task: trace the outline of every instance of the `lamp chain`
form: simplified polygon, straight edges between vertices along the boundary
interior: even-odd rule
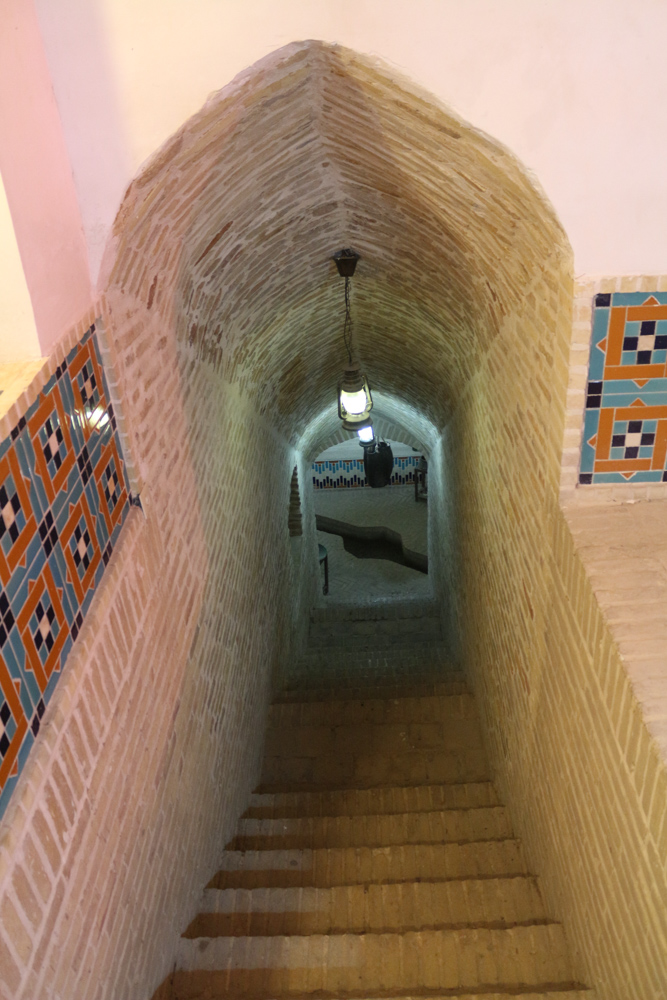
[[[345,317],[343,333],[344,343],[347,351],[349,364],[352,362],[352,323],[350,305],[350,280],[348,276],[345,277]]]

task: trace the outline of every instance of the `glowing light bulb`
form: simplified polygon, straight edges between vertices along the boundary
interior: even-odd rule
[[[341,402],[348,414],[358,415],[364,412],[367,406],[367,397],[364,389],[354,392],[348,392],[344,390],[341,393]]]
[[[359,439],[362,443],[369,443],[373,441],[374,436],[373,427],[371,426],[361,428],[358,432],[357,431]]]

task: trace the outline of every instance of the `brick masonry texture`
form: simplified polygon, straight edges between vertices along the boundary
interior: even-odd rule
[[[595,986],[599,998],[660,997],[667,982],[667,908],[667,823],[665,815],[667,784],[664,762],[644,720],[618,649],[595,596],[558,500],[563,422],[570,334],[570,284],[567,275],[551,272],[509,319],[443,434],[445,567],[450,576],[450,635],[458,636],[452,652],[461,659],[477,695],[494,772],[528,854],[531,870],[539,870],[549,912],[563,919],[581,980]],[[617,590],[623,565],[615,573]]]
[[[269,698],[302,634],[317,580],[311,494],[302,489],[303,536],[288,537],[291,472],[308,484],[311,463],[294,449],[311,418],[331,403],[344,358],[338,332],[341,288],[330,253],[349,244],[362,254],[352,294],[358,352],[373,384],[410,403],[445,434],[430,454],[429,474],[442,482],[430,532],[450,588],[441,598],[453,659],[465,666],[482,711],[491,762],[535,870],[540,870],[548,910],[564,922],[581,975],[604,1000],[658,997],[665,982],[665,775],[558,505],[572,313],[571,261],[566,239],[548,206],[509,153],[370,61],[319,43],[298,43],[270,56],[213,98],[158,152],[127,191],[104,263],[105,295],[97,309],[115,382],[110,387],[132,488],[146,511],[132,510],[54,696],[12,802],[13,820],[0,831],[0,993],[17,1000],[105,1000],[148,997],[171,969],[180,931],[196,915],[199,889],[213,874],[258,778]],[[33,400],[28,392],[7,413],[6,435]],[[73,346],[93,320],[71,334]]]
[[[330,255],[345,244],[361,253],[352,288],[353,335],[362,365],[374,387],[408,400],[441,428],[513,305],[523,294],[534,263],[567,246],[563,233],[513,156],[404,81],[400,86],[371,63],[342,48],[301,42],[268,57],[210,100],[155,156],[129,189],[114,226],[119,253],[106,256],[104,267],[113,285],[155,307],[173,296],[179,317],[177,333],[186,356],[233,380],[292,442],[298,440],[311,418],[332,402],[345,357],[342,339],[342,284]]]
[[[133,509],[107,571],[109,580],[93,601],[65,675],[44,718],[43,731],[27,765],[11,827],[4,829],[0,856],[2,932],[1,991],[12,997],[149,996],[158,969],[162,975],[176,936],[167,900],[178,899],[177,909],[195,908],[192,871],[205,879],[216,866],[220,831],[232,828],[257,777],[272,671],[288,632],[284,582],[292,574],[286,523],[293,452],[245,403],[237,387],[224,387],[200,365],[185,376],[162,317],[125,297],[111,295],[101,311],[121,390],[145,515]]]

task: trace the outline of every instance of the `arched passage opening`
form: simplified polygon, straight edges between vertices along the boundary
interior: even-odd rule
[[[391,601],[443,601],[442,579],[439,575],[438,546],[429,547],[429,507],[425,496],[415,499],[414,477],[421,457],[429,458],[439,438],[436,427],[415,409],[397,397],[376,390],[374,394],[373,422],[376,438],[393,442],[394,469],[391,484],[385,489],[372,489],[366,485],[362,449],[357,438],[342,429],[335,407],[328,406],[310,423],[297,445],[304,461],[304,480],[310,523],[316,525],[319,545],[327,547],[329,584],[327,600],[319,599],[319,605],[354,604],[360,607]],[[370,545],[359,532],[346,533],[346,525],[356,528],[387,529],[384,538],[369,531]],[[440,484],[434,480],[431,501],[436,502]]]
[[[162,148],[131,185],[118,216],[106,258],[107,297],[113,311],[141,322],[147,349],[169,355],[178,384],[160,388],[161,401],[173,415],[174,394],[180,404],[202,519],[216,475],[235,482],[238,493],[262,491],[281,498],[289,481],[283,469],[314,416],[330,405],[343,360],[339,341],[340,291],[330,253],[340,245],[353,245],[363,258],[354,285],[355,335],[363,364],[378,389],[404,402],[446,436],[434,451],[433,479],[447,463],[451,490],[443,498],[438,523],[451,525],[444,539],[450,591],[462,591],[460,543],[466,532],[463,492],[471,487],[470,468],[481,470],[479,484],[502,493],[520,516],[512,477],[525,478],[499,455],[498,442],[511,435],[518,464],[526,463],[525,476],[543,483],[542,501],[553,501],[560,440],[554,422],[562,421],[563,401],[548,383],[548,371],[563,363],[566,340],[570,261],[568,243],[547,202],[510,153],[408,84],[353,52],[315,42],[291,44],[256,65],[219,93]],[[277,547],[265,539],[267,512],[252,529],[260,550]],[[452,642],[462,651],[461,622],[451,620]],[[154,460],[137,439],[138,465]],[[163,469],[170,450],[165,441],[159,454]]]
[[[330,254],[345,245],[361,253],[354,286],[355,339],[364,369],[401,418],[386,413],[422,441],[428,431],[431,481],[438,485],[430,506],[431,550],[450,657],[466,670],[479,696],[495,758],[534,751],[544,704],[541,674],[547,640],[571,308],[571,256],[565,235],[542,194],[510,152],[380,65],[339,47],[306,41],[288,46],[257,64],[216,95],[149,162],[127,191],[105,259],[106,321],[123,396],[152,549],[161,559],[153,584],[155,606],[182,629],[169,694],[175,706],[164,760],[178,760],[179,809],[185,814],[206,773],[206,807],[199,806],[198,844],[212,845],[196,858],[204,871],[257,780],[266,707],[302,637],[317,567],[304,538],[296,560],[287,517],[295,465],[301,484],[330,415],[342,364],[340,284]],[[171,891],[187,897],[193,872],[186,862]],[[517,778],[528,802],[535,779],[528,765]]]

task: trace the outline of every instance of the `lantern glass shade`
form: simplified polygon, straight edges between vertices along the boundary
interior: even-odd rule
[[[367,407],[367,398],[366,393],[363,389],[356,392],[351,393],[344,390],[341,391],[341,405],[347,413],[355,416],[364,413]]]
[[[338,386],[338,406],[339,416],[343,422],[344,429],[354,431],[370,425],[370,414],[373,404],[371,393],[365,376],[361,373],[356,365],[351,365],[345,369],[344,377]]]

